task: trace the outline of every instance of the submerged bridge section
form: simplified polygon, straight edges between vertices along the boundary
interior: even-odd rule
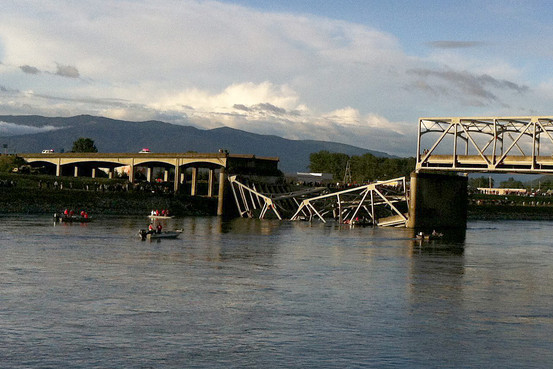
[[[405,177],[372,183],[339,190],[322,187],[306,188],[295,191],[287,191],[278,186],[262,189],[262,185],[239,180],[236,175],[229,178],[238,210],[242,217],[258,217],[262,219],[268,216],[273,216],[279,219],[289,218],[291,220],[306,220],[311,221],[315,219],[325,222],[329,219],[333,219],[342,224],[369,224],[381,226],[406,226],[408,220],[409,196]]]

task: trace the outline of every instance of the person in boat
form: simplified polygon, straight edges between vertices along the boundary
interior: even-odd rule
[[[86,212],[84,212],[84,216],[83,214],[84,219],[88,219],[88,213]]]
[[[159,210],[156,210],[155,213],[156,216],[159,216],[160,214]]]
[[[152,210],[151,212],[151,216],[155,216],[155,210]]]
[[[164,216],[166,215],[166,212],[164,208],[161,212],[161,215]]]
[[[157,233],[160,234],[161,234],[162,230],[162,226],[163,225],[159,224],[157,226]]]
[[[147,234],[151,234],[156,233],[155,229],[153,225],[154,224],[150,224],[148,228],[148,230]]]

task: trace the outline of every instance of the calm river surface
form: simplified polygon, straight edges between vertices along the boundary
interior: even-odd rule
[[[47,216],[0,216],[0,367],[5,368],[271,368],[275,367],[296,368],[414,368],[551,367],[553,360],[553,222],[530,221],[470,222],[464,239],[421,244],[405,229],[341,228],[333,225],[239,219],[226,222],[216,217],[173,219],[165,222],[165,229],[184,228],[181,240],[140,241],[135,233],[147,224],[147,218],[102,218],[85,225],[54,225]]]

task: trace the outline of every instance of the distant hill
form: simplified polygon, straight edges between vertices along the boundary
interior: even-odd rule
[[[154,152],[182,152],[193,151],[205,153],[216,152],[221,148],[235,154],[253,154],[259,156],[276,156],[280,158],[279,168],[286,173],[308,170],[309,154],[323,150],[351,155],[362,155],[368,152],[378,157],[393,157],[387,153],[369,150],[349,145],[332,142],[309,140],[291,140],[271,135],[262,135],[225,127],[208,130],[203,130],[188,126],[176,125],[158,121],[133,122],[86,115],[64,118],[57,118],[38,116],[0,116],[0,121],[40,129],[51,126],[51,130],[44,130],[37,133],[21,134],[13,136],[0,136],[0,145],[7,144],[9,152],[30,153],[52,148],[58,152],[62,150],[70,151],[74,141],[80,137],[91,138],[100,152],[137,152],[145,146]]]

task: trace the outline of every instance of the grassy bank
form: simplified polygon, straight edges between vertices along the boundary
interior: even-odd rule
[[[511,205],[469,205],[468,212],[468,218],[471,220],[553,220],[553,206],[533,206]]]
[[[125,180],[118,180],[83,178],[57,178],[48,176],[1,174],[0,179],[0,213],[45,213],[52,214],[67,208],[77,211],[86,210],[91,216],[99,214],[114,215],[140,215],[149,214],[152,209],[169,209],[173,215],[212,215],[216,214],[217,200],[213,198],[195,197],[184,195],[176,195],[164,192],[164,187],[131,189],[127,189]]]

